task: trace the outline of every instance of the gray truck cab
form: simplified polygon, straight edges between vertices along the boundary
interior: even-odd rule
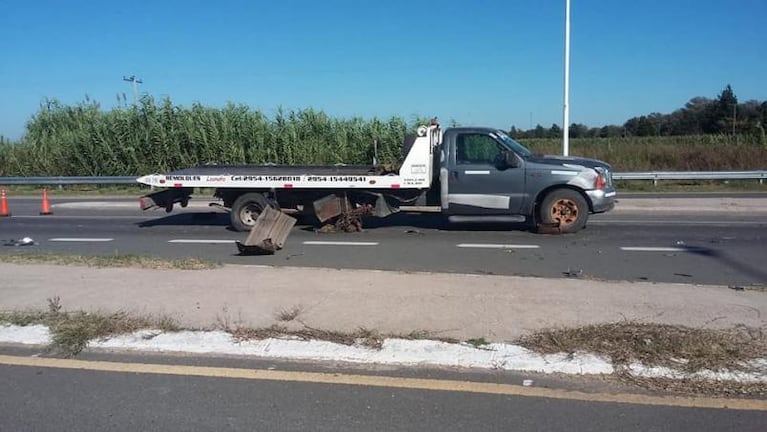
[[[605,212],[613,208],[616,193],[612,181],[610,165],[599,160],[573,157],[536,155],[500,130],[488,128],[449,128],[443,132],[439,177],[443,210],[452,221],[493,220],[503,221],[534,222],[540,225],[555,226],[560,232],[576,232],[585,226],[589,214]]]

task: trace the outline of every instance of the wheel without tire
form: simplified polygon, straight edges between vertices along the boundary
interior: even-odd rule
[[[234,202],[231,208],[230,221],[232,228],[238,231],[249,231],[255,224],[258,217],[265,208],[270,206],[269,202],[263,194],[259,193],[245,193],[237,198]]]
[[[553,224],[558,225],[559,229],[562,233],[574,233],[582,229],[586,225],[589,210],[587,202],[580,193],[570,189],[559,189],[551,192],[545,197],[540,206],[540,219],[543,224]]]

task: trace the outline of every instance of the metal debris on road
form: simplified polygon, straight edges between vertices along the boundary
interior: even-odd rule
[[[32,238],[28,237],[25,237],[20,239],[14,240],[10,240],[3,244],[6,246],[30,246],[37,245],[37,244]]]
[[[241,255],[270,255],[283,248],[284,243],[292,228],[296,224],[296,219],[289,216],[268,206],[259,216],[244,243],[236,241],[237,247]]]
[[[563,272],[563,276],[564,275],[567,277],[578,277],[582,276],[583,272],[582,268],[576,271],[569,269],[565,272]]]

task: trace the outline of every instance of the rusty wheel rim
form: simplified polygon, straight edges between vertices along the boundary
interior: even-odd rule
[[[251,227],[253,226],[260,213],[260,209],[254,205],[249,205],[242,208],[240,212],[240,219],[244,225]]]
[[[551,208],[551,216],[553,220],[558,221],[561,227],[573,225],[578,220],[579,210],[577,203],[570,199],[563,198],[554,202]]]

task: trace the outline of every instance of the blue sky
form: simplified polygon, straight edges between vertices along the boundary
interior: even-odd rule
[[[107,108],[115,105],[118,92],[132,99],[131,85],[121,79],[134,74],[144,81],[139,90],[159,98],[169,96],[176,104],[221,106],[229,102],[244,104],[272,115],[277,107],[322,109],[334,116],[438,116],[444,122],[453,119],[462,124],[525,128],[562,122],[564,0],[388,1],[335,0],[233,1],[166,0],[121,2],[111,1],[0,0],[0,135],[17,139],[44,97],[77,104],[87,95]],[[767,98],[767,0],[572,0],[571,121],[593,126],[623,122],[633,115],[673,111],[695,96],[714,97],[730,82],[740,100]]]

